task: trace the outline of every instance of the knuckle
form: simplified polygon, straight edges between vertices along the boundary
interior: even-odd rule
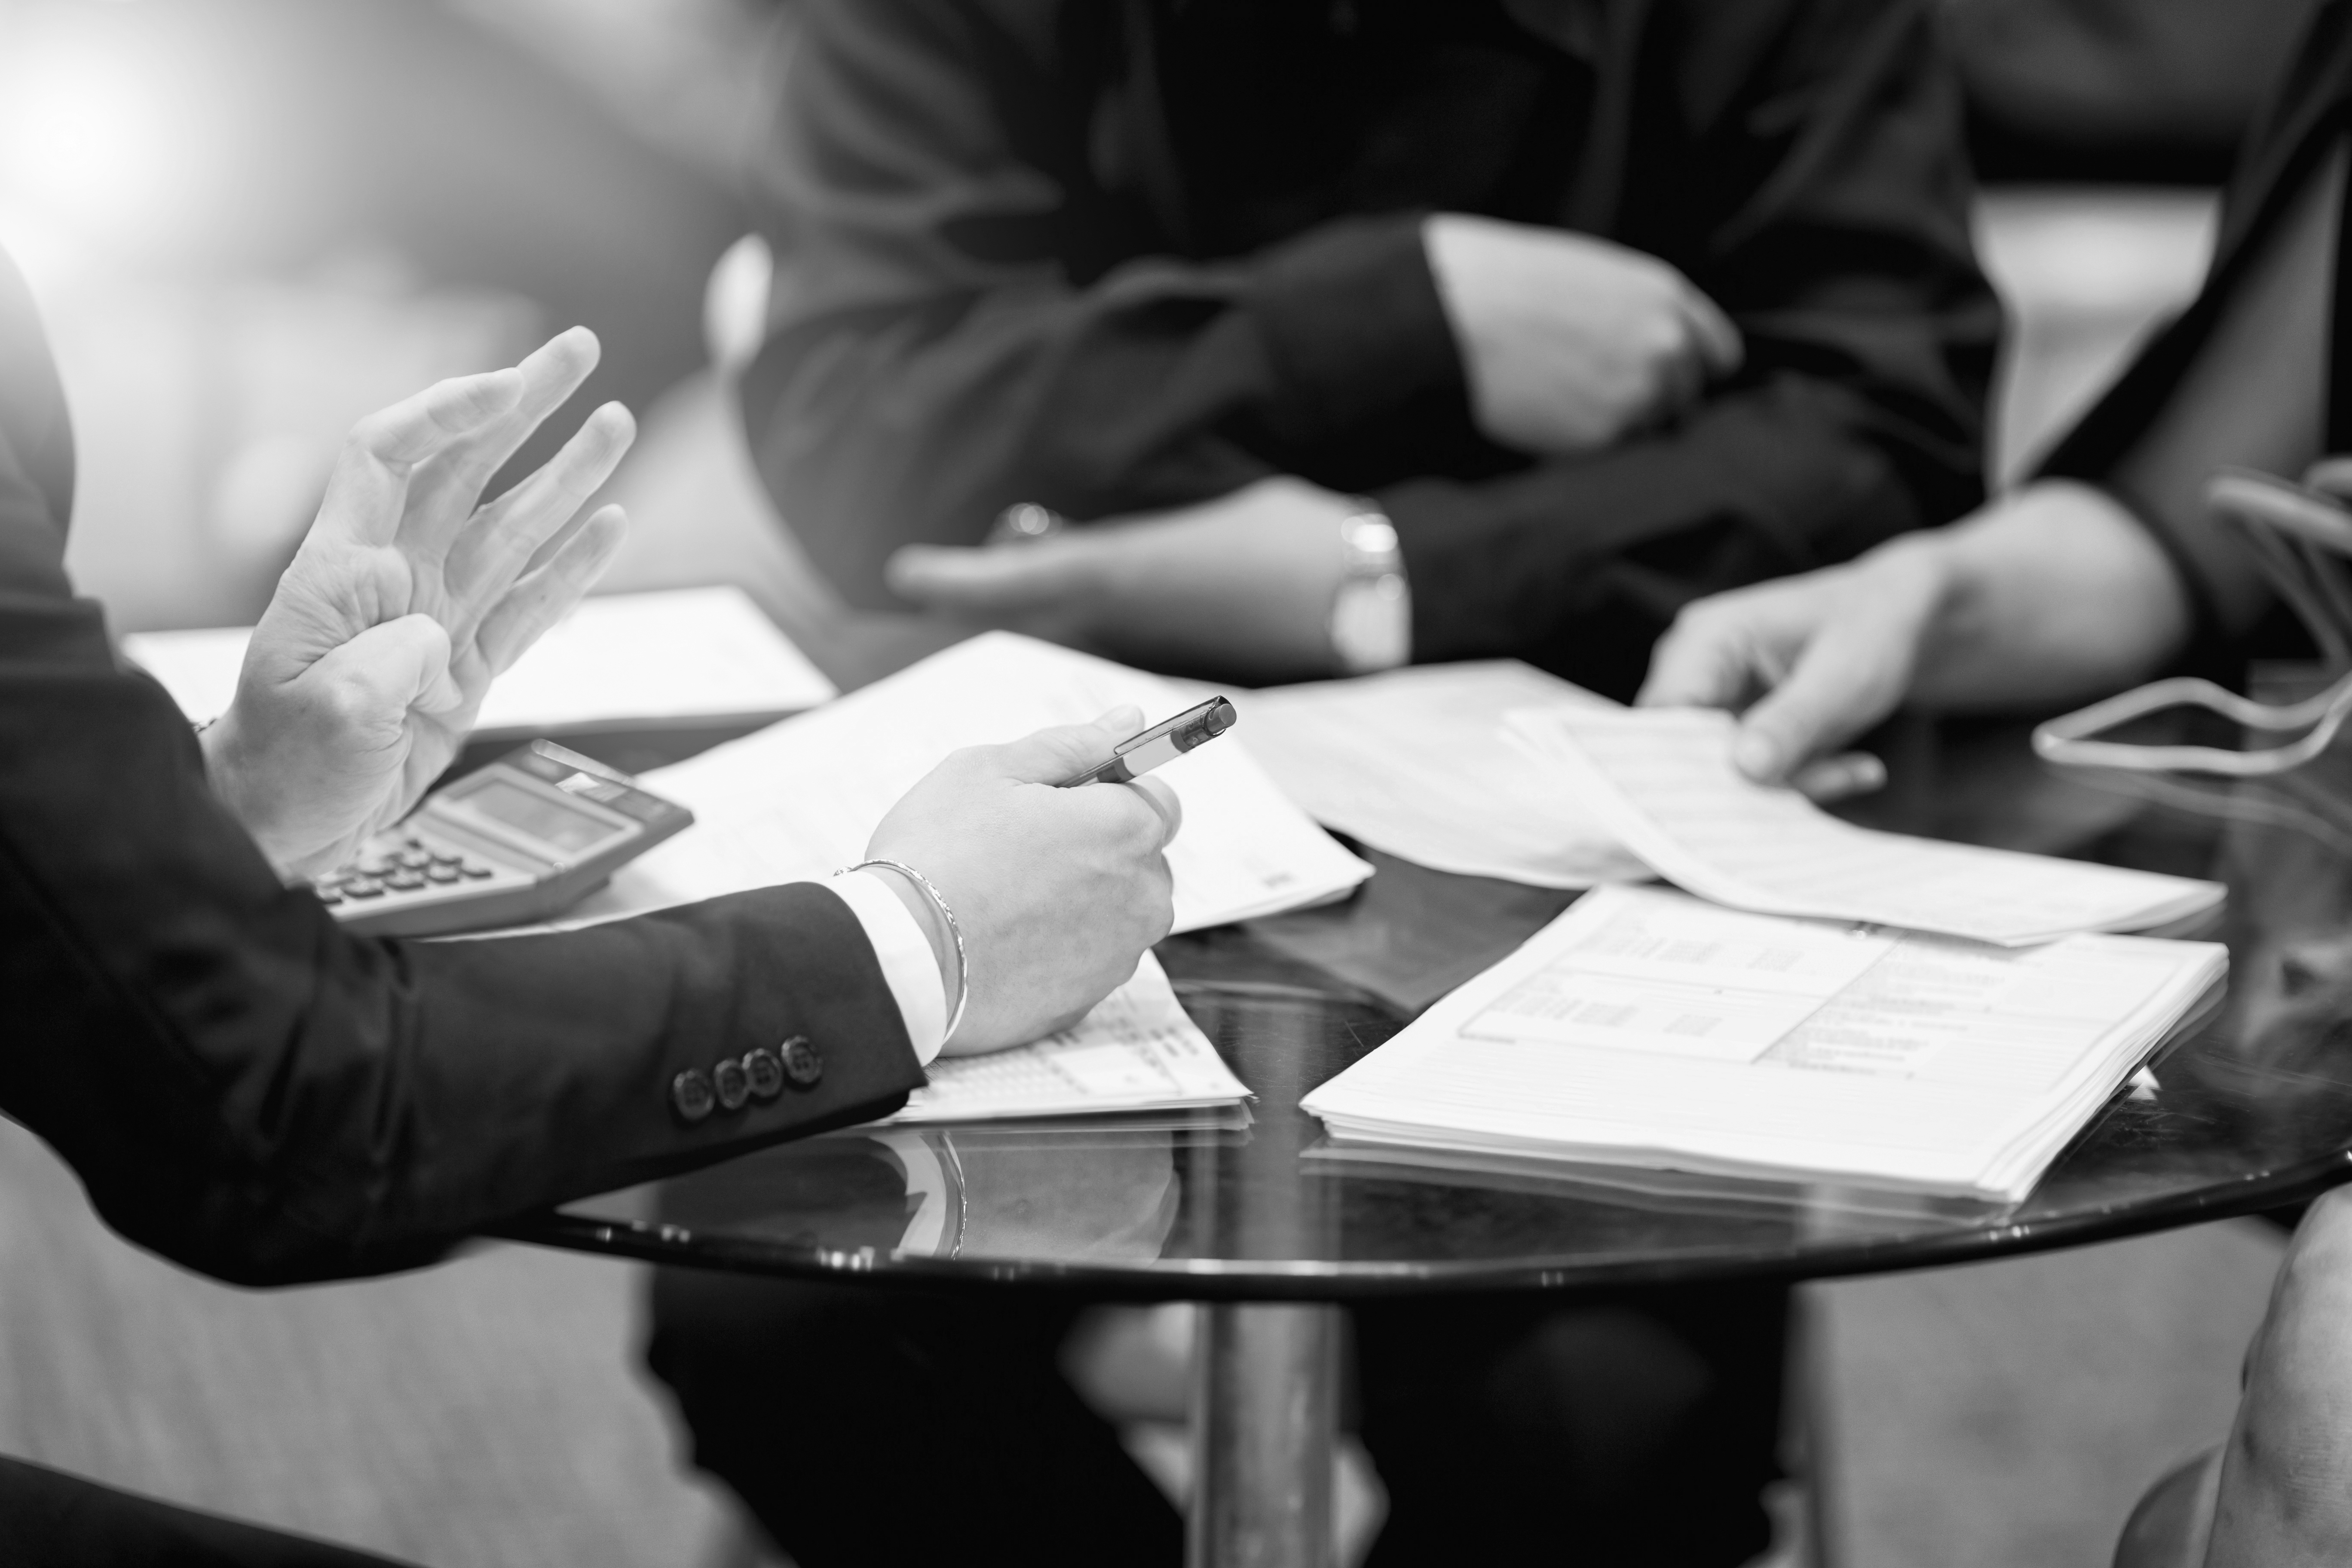
[[[390,425],[384,413],[379,412],[363,416],[355,422],[346,435],[341,449],[347,455],[362,455],[371,453],[385,441]]]
[[[346,675],[322,682],[312,696],[311,710],[315,720],[339,734],[352,734],[367,729],[381,705],[375,694],[361,681]]]

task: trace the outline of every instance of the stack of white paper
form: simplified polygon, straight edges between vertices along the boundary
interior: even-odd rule
[[[929,1080],[890,1121],[902,1123],[1102,1114],[1234,1103],[1250,1094],[1180,1005],[1155,957],[1146,952],[1136,975],[1071,1028],[1021,1048],[982,1056],[941,1058],[929,1068]]]
[[[950,648],[841,700],[643,777],[646,787],[693,810],[696,825],[624,868],[564,923],[582,923],[785,881],[822,879],[861,858],[873,830],[898,798],[955,748],[1011,741],[1045,726],[1088,721],[1120,703],[1137,704],[1155,722],[1184,705],[1158,678],[1013,633],[990,633]],[[1331,900],[1370,877],[1370,868],[1317,827],[1258,768],[1239,728],[1158,771],[1183,803],[1184,826],[1169,850],[1179,932]]]
[[[2226,890],[2217,883],[1868,830],[1832,818],[1793,790],[1760,786],[1739,775],[1729,758],[1735,721],[1725,713],[1685,710],[1641,711],[1556,706],[1512,713],[1509,731],[1596,819],[1662,877],[1710,900],[1744,910],[1862,921],[2008,945],[2034,943],[2072,932],[2142,930],[2168,923],[2218,904]]]
[[[1365,678],[1271,689],[1235,697],[1253,750],[1277,784],[1317,820],[1374,847],[1435,869],[1549,888],[1579,889],[1602,881],[1646,880],[1650,873],[1540,764],[1506,741],[1502,724],[1511,710],[1567,703],[1611,711],[1616,705],[1517,661],[1499,660],[1409,668]]]
[[[1419,1020],[1302,1101],[1339,1141],[1863,1185],[2014,1201],[2226,969],[2219,944],[2079,934],[2036,948],[2011,951],[1927,935],[1724,910],[1666,889],[1606,888],[1588,895],[1511,957],[1437,1004]]]
[[[837,689],[743,593],[730,586],[591,597],[546,634],[496,681],[478,715],[474,735],[490,741],[676,727],[767,721],[827,702]],[[123,652],[162,683],[193,722],[209,720],[226,710],[235,694],[250,627],[127,635]]]

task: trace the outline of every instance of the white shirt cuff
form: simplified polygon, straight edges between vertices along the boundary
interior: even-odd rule
[[[897,1005],[919,1061],[928,1067],[943,1046],[947,1022],[943,976],[926,932],[879,870],[866,869],[835,875],[828,885],[846,903],[865,931]]]

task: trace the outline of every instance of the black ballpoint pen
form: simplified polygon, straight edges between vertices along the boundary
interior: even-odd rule
[[[1072,787],[1098,782],[1129,783],[1235,726],[1238,713],[1228,700],[1220,695],[1143,731],[1118,744],[1108,760],[1059,783],[1058,787]]]

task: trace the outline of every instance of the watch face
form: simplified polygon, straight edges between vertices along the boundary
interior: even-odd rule
[[[1360,514],[1347,518],[1341,525],[1343,542],[1357,557],[1383,570],[1394,570],[1400,543],[1394,526],[1385,516]]]

